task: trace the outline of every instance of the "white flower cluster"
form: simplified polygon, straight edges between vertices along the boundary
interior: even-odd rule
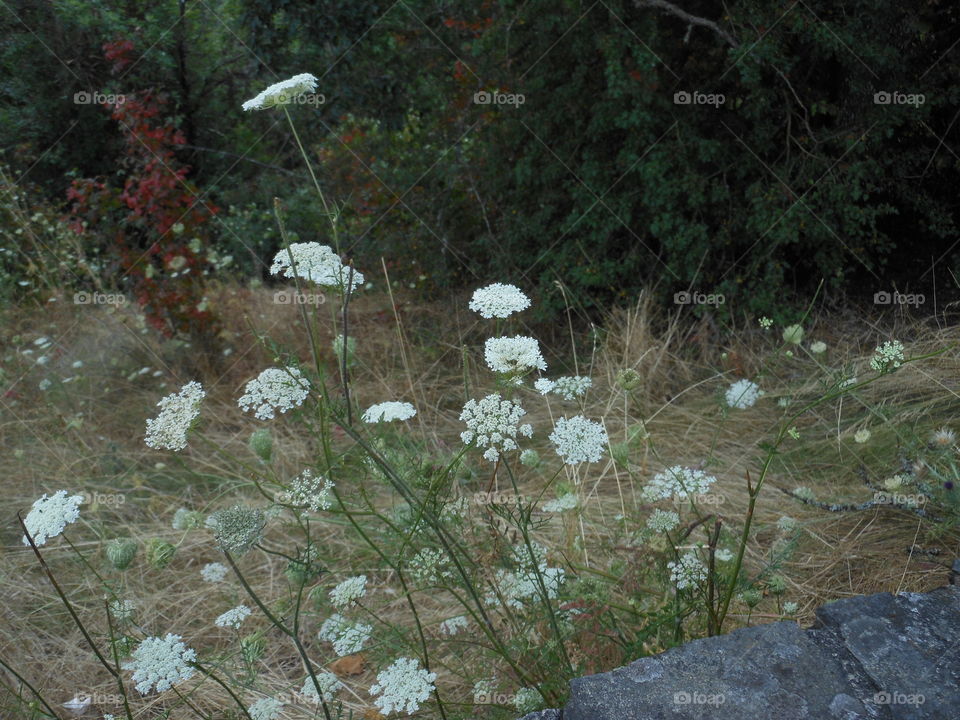
[[[534,382],[534,388],[542,395],[546,395],[552,391],[553,391],[556,386],[557,382],[544,378],[540,378]]]
[[[308,676],[305,680],[300,693],[309,701],[319,705],[321,694],[324,701],[331,701],[338,690],[343,687],[343,683],[339,681],[336,675],[331,672],[323,672],[315,673],[317,682],[320,688],[320,694],[318,695],[317,688],[311,677]]]
[[[559,513],[576,508],[579,504],[578,496],[574,493],[566,493],[558,498],[545,502],[540,509],[544,512]]]
[[[521,715],[527,714],[537,710],[542,706],[543,702],[541,694],[535,688],[520,688],[516,693],[514,697],[514,706]]]
[[[547,565],[546,548],[538,544],[533,543],[533,558],[529,550],[523,543],[513,547],[513,553],[519,564],[517,572],[501,569],[497,571],[495,578],[502,600],[508,606],[515,609],[522,609],[524,601],[541,596],[540,585],[537,576],[541,577],[548,598],[555,599],[565,578],[565,571],[561,568],[552,568]],[[500,600],[492,590],[485,598],[488,605],[496,605]]]
[[[217,627],[239,629],[244,619],[251,614],[250,608],[244,605],[240,605],[224,613],[217,617],[214,623]]]
[[[343,629],[333,641],[334,650],[339,657],[350,655],[361,651],[370,637],[373,629],[371,625],[359,623],[349,625]]]
[[[746,379],[741,379],[732,384],[726,392],[725,399],[728,406],[739,409],[746,409],[753,406],[764,393],[759,388],[758,384]]]
[[[448,562],[445,554],[440,550],[433,548],[423,548],[415,554],[409,562],[410,575],[416,582],[426,584],[438,584],[453,576],[448,567]]]
[[[146,431],[145,444],[149,447],[157,449],[167,449],[178,451],[186,448],[186,436],[190,427],[199,414],[201,401],[206,396],[199,382],[192,381],[183,386],[179,393],[170,395],[160,400],[157,404],[162,410],[156,419],[146,419]]]
[[[48,539],[60,535],[67,524],[75,522],[79,516],[79,506],[83,499],[82,495],[67,496],[66,490],[59,490],[51,496],[45,494],[33,503],[32,508],[24,520],[24,524],[35,545],[40,546],[44,545]],[[29,542],[25,534],[22,539],[24,546],[29,546]]]
[[[656,474],[652,480],[642,489],[641,495],[644,500],[650,502],[674,497],[687,498],[692,496],[705,494],[716,481],[716,477],[708,475],[701,470],[677,466],[673,466],[662,472]]]
[[[267,368],[255,379],[246,383],[245,392],[238,400],[239,407],[245,411],[253,408],[258,419],[274,419],[276,409],[283,413],[302,404],[309,392],[309,385],[297,367],[288,367],[284,369],[276,368]]]
[[[453,636],[464,630],[468,627],[468,618],[464,615],[463,615],[450,618],[442,622],[439,627],[441,634],[448,636]]]
[[[277,252],[270,269],[270,274],[291,278],[297,277],[324,287],[346,290],[348,281],[351,277],[351,269],[343,264],[339,256],[328,246],[313,242],[293,243]],[[353,268],[349,291],[355,291],[364,281],[364,275]],[[291,255],[293,260],[291,265]]]
[[[380,672],[377,677],[377,683],[370,688],[370,695],[379,695],[374,702],[382,714],[387,715],[393,712],[415,713],[419,708],[421,703],[425,702],[435,687],[436,674],[419,667],[419,659],[399,658],[385,670]]]
[[[280,701],[270,697],[266,697],[256,701],[248,708],[248,712],[252,720],[277,720],[284,705]]]
[[[322,623],[321,627],[318,633],[318,639],[328,642],[333,643],[344,630],[349,627],[351,623],[342,615],[335,613]]]
[[[546,370],[547,366],[541,354],[538,341],[534,338],[523,336],[488,338],[485,343],[484,357],[489,367],[496,372],[507,374],[523,373],[533,369]]]
[[[330,480],[322,476],[313,476],[311,469],[307,469],[291,483],[289,495],[290,504],[298,506],[305,506],[312,512],[329,509],[332,504],[331,492],[335,484]]]
[[[133,651],[131,661],[124,664],[124,669],[132,670],[136,689],[143,695],[147,694],[154,685],[158,693],[168,689],[174,684],[192,677],[194,669],[188,664],[196,660],[196,654],[194,650],[186,647],[179,635],[167,634],[165,638],[155,637],[148,637]]]
[[[471,399],[465,404],[459,419],[466,424],[468,429],[461,433],[461,439],[466,445],[476,441],[478,446],[487,448],[482,457],[494,463],[499,458],[500,452],[518,449],[516,438],[518,433],[529,438],[532,434],[532,427],[528,424],[519,424],[521,417],[527,413],[519,404],[503,398],[498,394],[491,394],[478,401]]]
[[[329,597],[332,604],[339,609],[355,604],[366,595],[366,585],[367,579],[365,575],[359,575],[344,580],[329,592]]]
[[[484,318],[506,318],[514,312],[518,312],[530,307],[530,300],[520,289],[513,285],[499,283],[495,283],[475,291],[468,306],[470,310],[477,312]]]
[[[388,401],[373,405],[366,410],[363,415],[363,421],[369,423],[389,422],[397,420],[404,421],[416,416],[416,410],[414,406],[407,402]]]
[[[549,439],[554,444],[556,451],[566,464],[574,465],[583,462],[595,462],[599,460],[603,452],[604,446],[609,441],[607,433],[603,426],[580,415],[569,419],[565,418],[558,419]]]
[[[656,508],[647,520],[647,527],[656,532],[668,532],[676,528],[679,524],[680,519],[678,513],[671,511],[666,511]]]
[[[904,348],[901,342],[895,340],[886,342],[883,345],[876,348],[874,357],[870,360],[870,367],[877,372],[882,372],[887,370],[899,368],[904,360]]]
[[[228,572],[228,567],[220,563],[210,563],[203,566],[200,571],[202,579],[207,582],[218,582],[222,581]]]
[[[678,589],[684,589],[694,587],[705,580],[707,576],[707,570],[697,555],[694,551],[689,551],[680,557],[678,562],[670,562],[666,565],[671,572],[671,581],[676,585]]]
[[[309,73],[303,73],[291,77],[278,83],[272,84],[253,98],[243,103],[242,107],[244,111],[259,110],[290,103],[296,97],[307,92],[312,92],[316,89],[318,80],[315,76]]]

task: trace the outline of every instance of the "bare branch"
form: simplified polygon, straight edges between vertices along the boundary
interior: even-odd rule
[[[692,15],[683,10],[667,0],[635,0],[635,6],[642,8],[647,7],[659,9],[685,21],[692,25],[698,25],[710,29],[731,46],[736,48],[740,45],[735,38],[713,21],[708,19]]]

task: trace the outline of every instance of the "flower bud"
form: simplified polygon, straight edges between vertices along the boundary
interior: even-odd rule
[[[105,552],[108,560],[113,567],[118,570],[125,570],[131,563],[137,551],[137,543],[133,540],[129,538],[115,538],[106,544]]]
[[[252,452],[265,463],[270,463],[272,456],[273,439],[269,430],[265,428],[261,428],[254,431],[249,438],[248,445]]]
[[[631,391],[640,386],[642,382],[642,378],[638,372],[631,368],[626,368],[618,372],[616,379],[616,384],[625,391]]]
[[[171,562],[177,549],[171,544],[158,538],[152,538],[146,544],[146,553],[147,559],[151,566],[157,569],[163,569]]]

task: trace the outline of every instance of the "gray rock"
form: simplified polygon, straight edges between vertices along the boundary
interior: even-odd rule
[[[790,621],[737,630],[720,637],[696,640],[613,671],[572,680],[569,702],[562,711],[540,711],[521,720],[956,720],[960,717],[960,586],[950,586],[925,594],[907,593],[896,596],[886,593],[840,600],[819,608],[815,625],[806,631]]]

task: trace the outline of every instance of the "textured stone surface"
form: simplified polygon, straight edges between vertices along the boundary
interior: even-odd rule
[[[533,713],[524,720],[960,720],[960,586],[951,586],[928,593],[880,594],[839,600],[818,609],[816,625],[806,631],[789,621],[738,630],[721,637],[696,640],[613,671],[573,680],[568,705],[562,710]]]

